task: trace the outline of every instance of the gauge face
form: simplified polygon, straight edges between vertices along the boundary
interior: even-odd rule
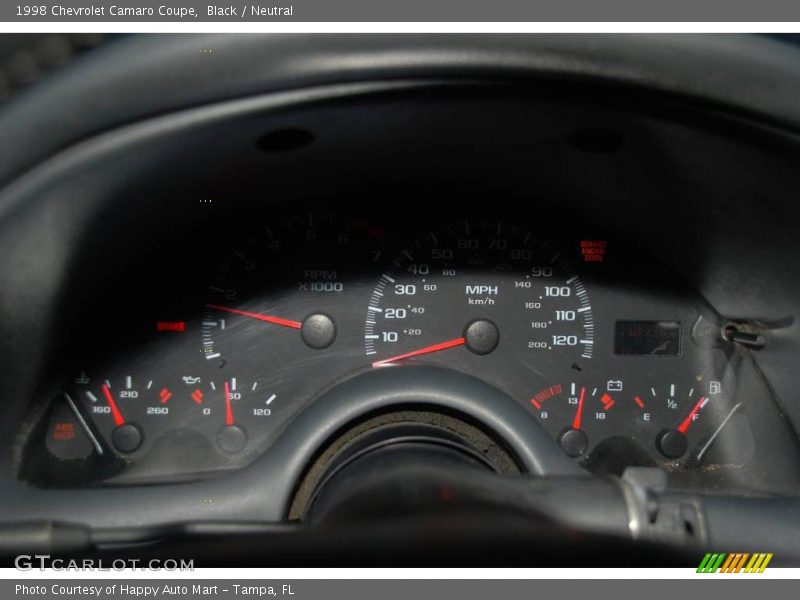
[[[263,437],[274,429],[272,404],[277,397],[264,382],[257,380],[243,380],[236,377],[215,380],[204,376],[187,376],[157,380],[135,374],[122,374],[106,377],[96,377],[94,373],[83,371],[75,379],[70,391],[65,394],[66,406],[75,409],[76,422],[85,429],[88,440],[94,444],[100,463],[108,474],[114,474],[123,465],[136,465],[129,474],[135,476],[139,469],[146,469],[151,476],[158,473],[170,474],[191,463],[195,472],[226,468],[244,459],[257,449]],[[60,415],[51,425],[50,444],[60,455],[82,452],[86,444],[83,436],[76,437],[74,433],[62,440],[56,427],[66,426],[77,429],[62,405]],[[73,437],[77,441],[67,445]]]
[[[581,280],[564,257],[521,227],[490,221],[466,221],[427,234],[403,250],[379,280],[368,304],[364,330],[364,351],[375,367],[414,363],[422,360],[448,363],[477,374],[494,369],[490,356],[498,355],[536,368],[593,357],[594,325],[589,295]]]
[[[669,375],[648,381],[635,375],[625,379],[617,378],[599,380],[583,377],[548,385],[535,392],[529,399],[529,407],[566,453],[574,458],[591,459],[591,452],[610,440],[632,442],[655,461],[665,464],[677,461],[699,461],[710,450],[733,408],[728,390],[735,385],[730,374],[724,382],[719,379],[702,375],[673,378]]]
[[[209,288],[202,323],[202,355],[209,364],[223,366],[232,361],[239,367],[254,363],[261,370],[283,366],[295,359],[303,360],[314,355],[307,351],[324,349],[333,345],[338,330],[337,317],[357,300],[362,279],[371,275],[382,260],[384,235],[381,230],[362,221],[339,220],[330,215],[308,214],[265,224],[261,230],[246,234],[223,262]]]
[[[146,269],[129,289],[160,290],[152,303],[131,302],[135,336],[108,335],[108,328],[118,326],[117,305],[93,317],[98,333],[87,337],[77,369],[86,368],[65,383],[46,426],[42,465],[54,458],[53,480],[81,468],[85,480],[161,481],[242,467],[268,451],[296,415],[341,380],[371,370],[430,364],[461,371],[495,386],[521,405],[574,460],[590,471],[621,474],[627,466],[660,466],[691,487],[723,471],[750,484],[755,476],[742,468],[755,462],[759,449],[774,443],[794,447],[796,440],[786,429],[755,374],[742,378],[719,334],[719,316],[698,297],[675,289],[675,278],[657,264],[637,258],[622,261],[616,247],[607,255],[604,238],[561,239],[557,245],[546,244],[521,225],[472,219],[407,235],[413,223],[373,225],[366,220],[309,213],[289,217],[236,222],[224,244],[197,269],[183,269],[183,262],[170,262],[159,279]],[[761,487],[768,489],[785,474],[778,469]],[[636,272],[636,286],[626,283]]]
[[[65,391],[76,400],[108,452],[132,467],[178,472],[190,464],[195,472],[242,466],[261,452],[284,423],[331,382],[351,372],[369,368],[361,350],[362,306],[382,265],[384,232],[364,221],[341,219],[322,214],[306,214],[270,221],[244,229],[234,245],[225,250],[207,283],[205,296],[197,299],[199,318],[157,322],[149,355],[133,357],[131,364],[96,365],[82,373]]]
[[[235,378],[262,381],[259,390],[263,406],[269,399],[272,415],[289,415],[332,380],[363,363],[352,364],[347,360],[358,352],[355,345],[360,317],[359,306],[382,261],[385,233],[364,221],[335,218],[331,215],[310,213],[269,222],[245,235],[223,261],[208,288],[198,346],[207,379],[214,381]]]
[[[213,434],[217,449],[233,458],[262,448],[280,426],[331,382],[363,367],[364,361],[359,351],[360,309],[364,298],[381,265],[385,238],[383,231],[363,220],[336,218],[329,214],[308,213],[271,221],[244,234],[224,259],[209,285],[199,329],[197,375],[203,378],[190,392],[217,399],[218,407],[209,406],[210,411],[224,410],[224,427]]]
[[[155,440],[164,430],[164,426],[174,403],[169,404],[175,394],[169,387],[151,379],[127,374],[116,377],[98,378],[90,377],[84,372],[76,378],[75,393],[77,398],[106,442],[118,452],[125,454],[133,453],[152,441],[150,435]]]

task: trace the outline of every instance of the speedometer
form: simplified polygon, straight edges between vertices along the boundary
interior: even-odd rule
[[[365,351],[375,368],[422,360],[437,361],[459,352],[456,363],[468,371],[479,366],[467,356],[486,357],[500,353],[512,361],[521,361],[529,365],[590,359],[593,353],[594,327],[590,298],[581,278],[573,271],[565,257],[522,227],[494,221],[464,221],[437,231],[430,231],[403,250],[376,284],[366,311],[364,334]]]

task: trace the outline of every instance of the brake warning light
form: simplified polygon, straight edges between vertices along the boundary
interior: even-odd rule
[[[582,240],[580,243],[581,252],[584,262],[603,262],[607,245],[607,241],[593,240]]]

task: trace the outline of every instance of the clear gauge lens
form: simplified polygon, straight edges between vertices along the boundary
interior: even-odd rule
[[[147,430],[156,437],[163,430],[172,408],[174,393],[172,389],[153,380],[128,374],[113,378],[95,379],[83,372],[76,380],[75,394],[103,438],[117,453],[132,454],[141,449],[149,435],[144,432]]]
[[[152,352],[146,356],[132,356],[130,372],[123,365],[97,366],[77,378],[65,390],[76,402],[110,455],[124,463],[127,477],[210,471],[243,466],[263,450],[283,424],[332,381],[367,367],[361,349],[362,305],[380,268],[385,234],[365,221],[335,218],[329,214],[307,213],[244,228],[236,244],[227,249],[208,278],[204,296],[197,298],[199,319],[188,313],[179,321],[157,321]]]
[[[191,400],[192,410],[186,425],[205,430],[214,439],[218,449],[227,455],[235,455],[245,450],[252,437],[257,439],[258,434],[268,430],[271,423],[273,401],[277,400],[277,395],[261,382],[233,378],[192,382],[187,389],[187,396]]]
[[[569,456],[585,458],[598,446],[611,440],[633,442],[655,462],[668,463],[681,460],[695,462],[703,460],[727,424],[726,419],[732,408],[724,389],[729,384],[712,377],[697,376],[686,383],[685,379],[678,383],[663,381],[649,385],[635,382],[635,378],[626,380],[612,379],[596,382],[574,380],[550,385],[535,392],[529,399],[529,407]]]
[[[623,385],[622,381],[613,380],[599,384],[574,380],[547,386],[535,392],[529,401],[531,409],[535,411],[540,421],[558,441],[564,451],[572,457],[584,456],[592,442],[611,436],[612,432],[619,431],[620,415],[626,409],[617,405]]]
[[[357,304],[366,284],[374,275],[383,253],[384,232],[364,221],[336,219],[332,215],[309,214],[268,223],[259,230],[246,234],[223,262],[209,288],[202,325],[202,354],[207,363],[222,368],[230,362],[249,372],[258,373],[319,357],[316,352],[333,346],[344,322],[351,316],[349,308]]]
[[[115,457],[125,462],[168,473],[188,464],[196,471],[212,470],[232,466],[260,448],[258,444],[274,429],[274,404],[278,397],[264,380],[234,377],[213,379],[198,375],[186,375],[165,381],[157,381],[145,376],[121,375],[104,378],[82,372],[64,396],[67,408],[76,407],[77,412],[71,417],[62,408],[48,435],[48,443],[59,450],[59,458],[72,458],[65,452],[76,453],[85,446],[73,448],[66,443],[75,435],[62,439],[62,431],[70,427],[75,430],[74,420],[86,428],[89,440],[96,443],[98,453],[108,459]]]
[[[385,232],[363,220],[340,218],[327,214],[310,213],[270,221],[243,234],[239,243],[229,250],[209,284],[200,326],[200,372],[203,378],[190,392],[203,397],[203,410],[212,412],[217,429],[212,436],[216,448],[228,457],[261,449],[280,424],[293,415],[332,381],[363,368],[364,360],[359,351],[360,308],[382,261]]]
[[[492,355],[539,368],[593,357],[594,325],[589,295],[581,279],[571,268],[565,257],[521,227],[490,221],[466,221],[427,234],[403,250],[376,284],[366,311],[363,348],[375,368],[426,361],[441,362],[481,375],[493,373]]]

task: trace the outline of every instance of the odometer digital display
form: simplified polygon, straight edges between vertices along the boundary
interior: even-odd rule
[[[622,355],[649,356],[678,356],[680,352],[680,340],[681,324],[676,321],[619,320],[615,322],[614,350],[615,354]]]

